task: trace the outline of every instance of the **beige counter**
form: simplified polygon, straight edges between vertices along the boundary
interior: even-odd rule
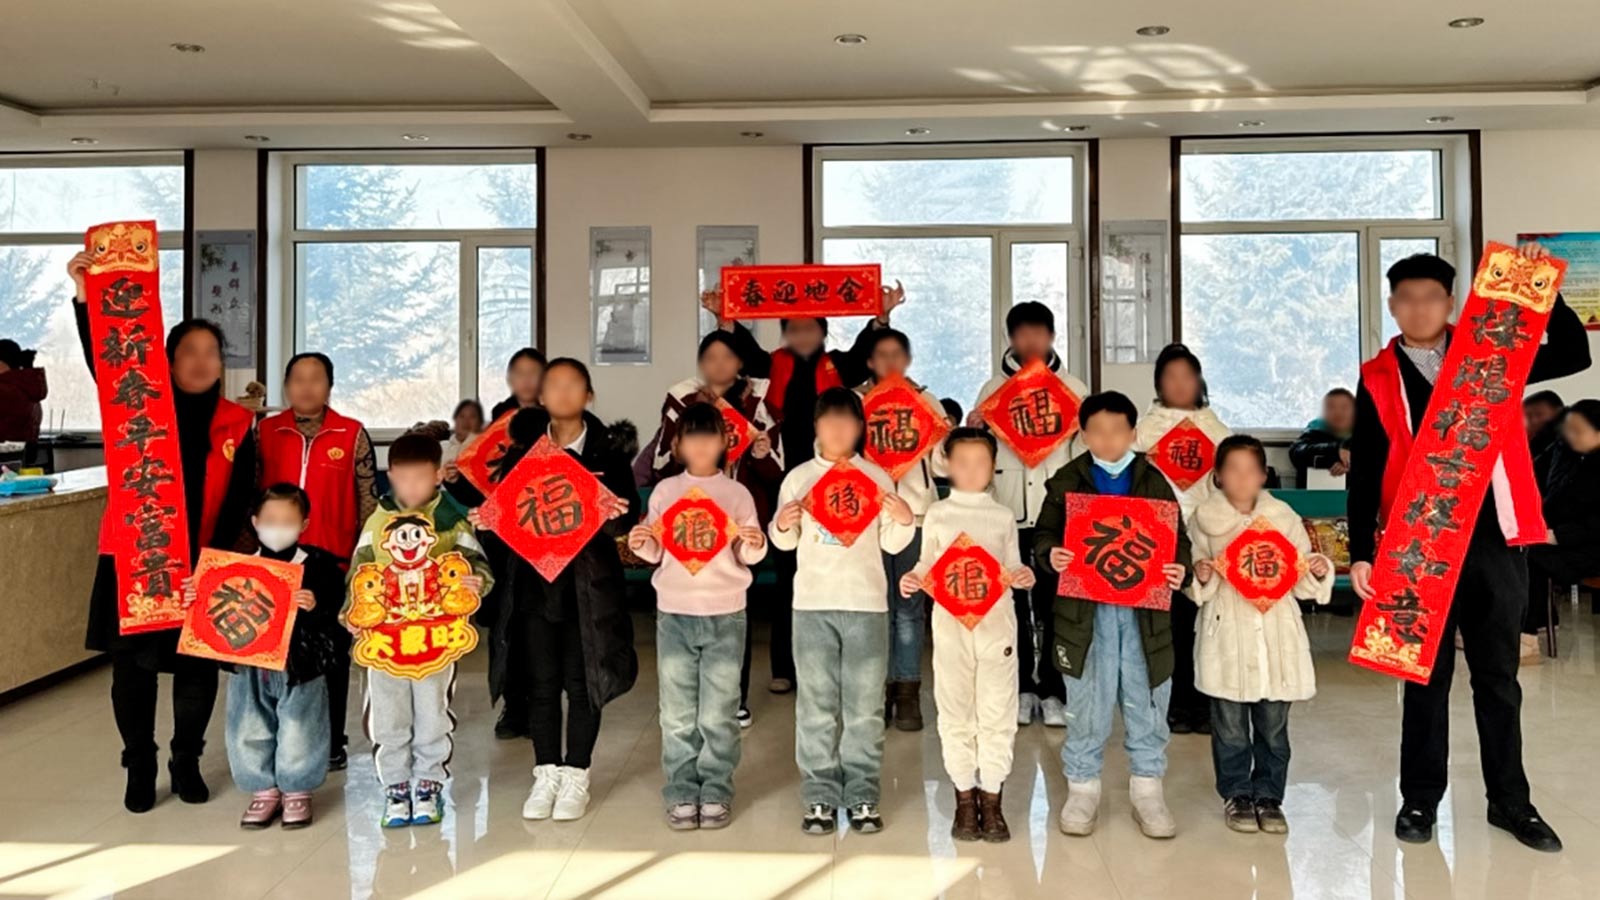
[[[97,532],[106,501],[106,478],[104,466],[61,473],[61,481],[50,494],[0,499],[0,621],[7,622],[7,639],[0,654],[0,694],[50,675],[97,655],[83,648],[89,596],[97,563]]]

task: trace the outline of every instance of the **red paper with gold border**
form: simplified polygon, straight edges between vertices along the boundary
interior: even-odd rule
[[[178,638],[178,653],[277,671],[286,669],[291,637],[298,611],[291,595],[302,586],[303,567],[293,563],[207,548],[201,551],[194,573],[197,599],[189,609]]]
[[[847,547],[852,546],[859,536],[871,525],[881,510],[881,487],[866,473],[845,459],[834,466],[817,481],[801,501],[803,507],[821,527]]]
[[[354,567],[350,576],[351,605],[345,620],[358,631],[350,653],[358,664],[400,678],[419,680],[442,670],[472,651],[479,640],[469,616],[479,608],[480,597],[460,583],[473,572],[469,561],[459,552],[449,551],[430,557],[425,546],[411,563],[392,553],[388,565],[371,562]],[[431,528],[424,528],[424,539],[434,536]]]
[[[456,459],[456,466],[464,478],[486,496],[494,491],[494,481],[506,453],[513,443],[509,434],[509,423],[518,410],[514,409],[500,416],[470,442],[462,448]]]
[[[660,519],[653,528],[665,551],[678,560],[692,575],[696,575],[731,543],[738,536],[739,526],[699,487],[691,489],[664,510]]]
[[[546,581],[554,581],[604,524],[618,499],[575,457],[544,435],[502,480],[478,511],[491,530],[539,572]]]
[[[1216,445],[1190,417],[1185,417],[1165,433],[1148,452],[1148,460],[1183,493],[1210,474],[1214,464]]]
[[[1529,466],[1521,414],[1523,391],[1568,264],[1558,259],[1529,260],[1507,245],[1489,243],[1460,316],[1378,544],[1371,583],[1375,598],[1363,604],[1348,657],[1352,663],[1422,684],[1429,682],[1470,539],[1497,463],[1520,452]]]
[[[1179,507],[1175,502],[1118,496],[1070,493],[1065,498],[1066,527],[1062,546],[1074,554],[1072,562],[1061,572],[1058,588],[1058,595],[1114,605],[1169,611],[1172,592],[1160,568],[1177,560]]]
[[[1229,544],[1214,565],[1242,597],[1264,613],[1280,600],[1288,596],[1305,572],[1308,565],[1290,539],[1275,528],[1270,521],[1262,517],[1254,520]]]
[[[969,630],[975,629],[1000,599],[1009,596],[1009,573],[1005,572],[999,560],[963,532],[956,539],[932,565],[923,581],[925,593]]]
[[[865,457],[883,468],[896,483],[944,439],[951,429],[942,408],[935,410],[921,390],[898,373],[879,381],[863,398],[865,422]]]
[[[773,318],[810,318],[876,316],[881,312],[881,268],[880,264],[836,265],[797,265],[729,266],[721,269],[722,318],[738,320]]]
[[[726,427],[727,448],[725,464],[731,468],[744,454],[755,440],[755,428],[741,412],[719,396],[714,403],[724,419]]]
[[[1071,438],[1078,428],[1077,414],[1082,401],[1041,359],[1035,359],[1010,377],[1003,385],[979,405],[980,415],[995,434],[1014,451],[1027,467],[1033,468],[1045,459],[1060,445]]]
[[[109,488],[100,551],[113,555],[117,577],[119,632],[123,635],[182,627],[186,615],[181,604],[181,584],[189,575],[189,543],[181,458],[160,301],[156,222],[140,221],[102,224],[86,232],[86,248],[96,259],[84,273],[90,340],[93,349]]]

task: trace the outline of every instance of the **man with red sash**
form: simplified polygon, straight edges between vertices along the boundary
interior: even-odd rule
[[[1408,682],[1404,688],[1400,786],[1402,801],[1395,828],[1399,840],[1416,843],[1429,841],[1447,782],[1449,756],[1448,703],[1455,661],[1455,636],[1458,629],[1470,669],[1482,767],[1489,804],[1488,821],[1536,850],[1561,850],[1561,841],[1533,807],[1521,753],[1519,662],[1520,629],[1527,600],[1527,565],[1523,545],[1544,540],[1545,530],[1531,465],[1517,465],[1514,449],[1496,465],[1493,480],[1471,534],[1433,668],[1426,684]],[[1454,267],[1436,256],[1421,254],[1397,262],[1387,273],[1391,289],[1389,308],[1402,334],[1362,367],[1349,469],[1348,502],[1352,589],[1367,602],[1373,599],[1372,577],[1380,527],[1387,517],[1409,459],[1414,436],[1421,428],[1436,382],[1450,383],[1456,373],[1440,372],[1452,334]],[[1530,383],[1573,374],[1590,366],[1587,337],[1579,317],[1558,297],[1528,379]],[[1521,248],[1522,255],[1536,258],[1546,252],[1532,243]],[[1521,433],[1505,436],[1506,445],[1526,442]]]

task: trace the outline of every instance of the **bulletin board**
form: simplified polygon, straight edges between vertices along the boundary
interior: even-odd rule
[[[1518,235],[1518,242],[1537,241],[1549,250],[1552,255],[1568,261],[1568,268],[1562,284],[1561,293],[1567,304],[1579,315],[1588,330],[1600,330],[1600,232],[1560,232],[1556,233],[1523,233]]]
[[[196,232],[194,278],[191,306],[194,315],[211,320],[221,328],[226,340],[225,365],[229,368],[257,368],[257,333],[259,317],[255,270],[257,234],[254,230]]]

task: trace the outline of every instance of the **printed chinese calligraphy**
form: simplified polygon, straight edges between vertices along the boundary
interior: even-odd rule
[[[473,650],[479,638],[468,617],[479,607],[480,597],[461,582],[473,572],[465,556],[453,550],[432,556],[439,539],[430,522],[422,516],[398,515],[385,524],[377,561],[356,566],[350,577],[351,602],[345,620],[358,631],[351,655],[359,664],[400,678],[421,679],[445,668]]]
[[[753,442],[756,435],[755,427],[735,408],[725,400],[718,396],[715,404],[724,419],[727,447],[725,463],[730,469],[743,455]]]
[[[1179,492],[1185,492],[1210,474],[1214,464],[1215,443],[1191,418],[1185,417],[1165,433],[1151,449],[1148,455],[1150,462],[1176,486]]]
[[[881,311],[881,267],[877,264],[860,265],[728,266],[721,271],[722,317],[726,319],[743,319],[852,316],[878,315]]]
[[[509,434],[510,422],[518,410],[514,409],[500,416],[461,450],[456,459],[457,469],[466,480],[486,496],[493,492],[495,484],[505,476],[506,454],[512,443]]]
[[[1225,549],[1215,566],[1240,595],[1264,613],[1274,604],[1291,593],[1308,566],[1294,544],[1265,518],[1256,518]]]
[[[979,411],[993,432],[1018,455],[1026,466],[1031,468],[1042,462],[1060,445],[1071,438],[1078,428],[1077,414],[1081,401],[1042,360],[1037,359],[1022,368],[980,404]]]
[[[301,586],[303,567],[262,557],[237,554],[208,548],[201,552],[194,575],[197,598],[185,617],[178,643],[179,653],[280,671],[285,668],[297,612],[291,596]]]
[[[677,559],[691,575],[696,575],[737,536],[738,526],[701,488],[692,488],[665,510],[655,526],[655,531],[665,551]]]
[[[881,510],[881,490],[877,482],[847,461],[841,461],[821,477],[801,500],[802,506],[822,529],[845,546],[852,546],[858,537],[871,526]]]
[[[863,406],[866,423],[864,456],[882,468],[897,482],[944,439],[951,428],[941,408],[936,409],[916,386],[897,373],[881,380],[864,397]]]
[[[1167,610],[1171,602],[1171,590],[1161,570],[1163,565],[1176,561],[1178,514],[1177,503],[1107,495],[1067,494],[1066,501],[1067,522],[1062,546],[1073,553],[1073,561],[1062,571],[1057,594],[1111,604]]]
[[[493,531],[549,581],[553,581],[601,528],[617,500],[579,460],[544,437],[503,477],[479,512]]]
[[[935,562],[923,580],[923,589],[933,600],[970,630],[975,629],[1000,599],[1008,596],[1009,579],[1000,562],[963,532]]]

